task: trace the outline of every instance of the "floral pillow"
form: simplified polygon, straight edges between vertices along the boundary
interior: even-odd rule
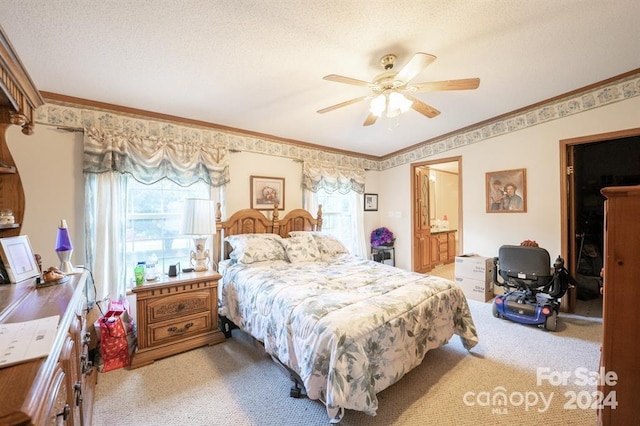
[[[321,254],[325,257],[333,257],[337,255],[349,253],[349,250],[344,245],[344,244],[335,237],[327,233],[318,231],[293,231],[288,234],[293,237],[304,235],[311,235],[315,240]]]
[[[288,259],[292,263],[319,261],[321,260],[321,255],[314,237],[308,234],[303,235],[293,236],[282,240]]]
[[[226,237],[225,241],[229,243],[233,249],[229,256],[231,260],[238,263],[247,264],[264,261],[287,260],[287,255],[282,244],[282,239],[279,235],[273,234],[240,234]]]

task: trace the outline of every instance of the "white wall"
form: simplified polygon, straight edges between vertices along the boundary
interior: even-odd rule
[[[428,160],[462,155],[462,201],[464,234],[459,252],[475,252],[485,256],[494,256],[501,244],[516,244],[526,239],[536,240],[555,257],[561,251],[559,140],[640,127],[640,96],[491,139],[472,145],[440,153]],[[57,265],[54,248],[57,225],[61,218],[68,221],[74,246],[73,263],[83,262],[84,193],[82,171],[82,134],[64,132],[48,126],[36,125],[35,135],[24,136],[17,125],[7,131],[7,140],[25,188],[26,210],[22,234],[29,235],[34,250],[43,256],[43,267]],[[396,266],[411,269],[411,187],[410,164],[405,164],[382,172],[368,171],[366,177],[366,192],[379,194],[379,212],[364,212],[366,236],[375,228],[386,225],[396,235]],[[289,159],[243,152],[231,154],[230,167],[231,180],[227,192],[228,212],[250,207],[249,176],[285,177],[285,212],[302,206],[301,163]],[[526,168],[528,209],[526,213],[502,214],[486,214],[485,172]]]
[[[462,184],[463,238],[458,252],[468,253],[472,252],[489,257],[497,255],[498,248],[504,244],[517,244],[526,239],[534,240],[549,251],[552,258],[560,254],[561,247],[560,186],[564,179],[560,170],[560,140],[640,127],[640,98],[637,97],[490,139],[486,141],[441,153],[429,159],[445,158],[455,155],[462,155]],[[396,244],[397,265],[403,268],[411,268],[411,218],[408,211],[411,205],[410,182],[410,165],[406,164],[380,173],[380,181],[386,184],[382,201],[388,211],[392,208],[406,213],[406,220],[396,221],[389,219],[388,224],[396,228],[402,237]],[[486,213],[485,172],[526,168],[527,213]]]

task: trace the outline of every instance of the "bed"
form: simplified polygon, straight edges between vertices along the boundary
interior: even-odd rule
[[[464,293],[452,282],[442,278],[415,273],[350,255],[339,241],[322,231],[322,212],[320,206],[316,218],[303,209],[293,210],[280,219],[276,205],[269,220],[261,211],[247,209],[236,212],[223,222],[218,213],[215,255],[219,260],[219,271],[223,277],[219,284],[219,313],[226,332],[230,336],[230,325],[239,328],[262,343],[266,352],[290,372],[295,381],[300,380],[308,398],[319,400],[325,404],[330,422],[338,424],[347,408],[375,416],[378,405],[376,394],[398,381],[408,372],[421,363],[427,351],[445,345],[453,335],[458,335],[466,349],[471,349],[479,341]]]

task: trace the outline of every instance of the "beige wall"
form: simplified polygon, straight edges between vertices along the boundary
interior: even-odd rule
[[[79,264],[84,263],[84,191],[82,169],[82,133],[73,133],[62,131],[50,126],[36,125],[35,132],[31,137],[23,135],[18,126],[13,126],[7,130],[7,142],[23,184],[25,195],[25,214],[21,234],[28,235],[34,252],[42,256],[43,267],[58,266],[59,262],[54,250],[58,224],[61,219],[66,219],[73,246],[72,263]]]
[[[436,155],[428,159],[444,158],[462,155],[462,184],[463,238],[460,242],[459,253],[475,253],[488,257],[497,255],[498,248],[503,244],[517,244],[526,239],[536,240],[540,245],[548,250],[553,259],[560,254],[561,246],[560,187],[561,183],[560,166],[560,140],[640,127],[640,97],[630,99],[524,129]],[[411,223],[409,214],[410,204],[410,165],[406,164],[380,173],[380,181],[386,183],[381,201],[384,211],[400,206],[407,219],[393,223],[399,234],[407,237],[396,241],[397,266],[408,269],[411,265]],[[527,213],[486,214],[485,172],[525,168],[527,185]]]
[[[520,242],[525,239],[533,239],[549,250],[552,258],[561,252],[559,141],[564,139],[640,127],[640,96],[552,121],[433,156],[429,160],[462,155],[462,200],[464,234],[459,252],[473,252],[486,256],[495,256],[500,245]],[[7,131],[7,140],[25,188],[26,206],[23,234],[29,235],[34,250],[42,255],[44,267],[57,264],[54,249],[56,228],[60,218],[68,221],[74,245],[73,263],[82,263],[84,215],[84,194],[82,174],[82,134],[64,132],[45,125],[37,125],[34,136],[24,136],[16,125]],[[366,192],[379,194],[379,212],[364,212],[366,235],[379,226],[386,226],[396,233],[396,249],[397,267],[411,268],[411,223],[410,164],[405,164],[380,172],[367,171]],[[301,163],[288,159],[243,152],[232,154],[230,162],[231,181],[227,190],[228,212],[249,207],[249,177],[253,175],[285,177],[286,212],[302,206]],[[485,172],[525,167],[527,175],[528,212],[515,214],[486,214]]]

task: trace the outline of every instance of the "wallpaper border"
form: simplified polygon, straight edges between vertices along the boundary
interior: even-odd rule
[[[43,124],[75,128],[88,128],[93,127],[105,130],[132,132],[138,134],[178,139],[183,142],[195,142],[227,147],[231,151],[242,151],[348,167],[356,167],[368,170],[384,170],[425,159],[437,154],[555,120],[635,97],[640,95],[640,69],[634,73],[600,85],[524,109],[510,115],[506,115],[440,138],[426,141],[407,151],[382,157],[378,160],[324,150],[320,147],[315,148],[230,132],[124,114],[106,110],[94,109],[62,102],[50,101],[36,110],[35,122]]]

